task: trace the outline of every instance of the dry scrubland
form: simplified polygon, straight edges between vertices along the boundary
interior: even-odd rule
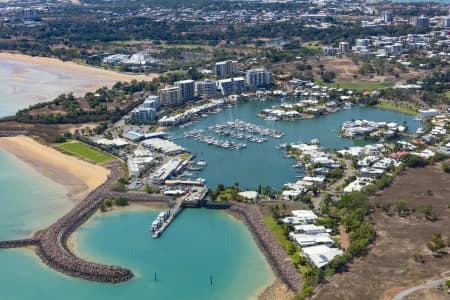
[[[381,82],[392,83],[400,81],[405,81],[412,78],[419,77],[423,77],[427,73],[425,70],[415,71],[411,71],[407,73],[403,73],[396,70],[400,77],[396,79],[395,75],[388,74],[386,73],[383,75],[372,74],[374,78],[370,78],[370,74],[365,75],[361,75],[358,71],[362,63],[356,64],[354,62],[351,58],[347,57],[341,57],[343,58],[336,57],[326,56],[320,58],[320,61],[315,60],[311,60],[310,63],[313,67],[316,72],[319,70],[318,66],[323,63],[325,71],[334,71],[336,74],[335,82]],[[352,77],[356,73],[357,78]]]
[[[367,300],[376,299],[388,299],[404,289],[415,286],[430,279],[439,278],[441,273],[450,270],[450,254],[439,258],[432,257],[426,245],[431,239],[434,232],[440,232],[444,235],[450,234],[450,210],[448,206],[450,202],[450,175],[443,172],[440,165],[418,169],[410,169],[397,179],[391,187],[372,198],[374,203],[395,205],[401,198],[405,200],[409,209],[417,210],[406,218],[400,218],[394,213],[390,216],[385,215],[380,208],[373,215],[377,231],[377,240],[370,249],[368,255],[359,259],[350,265],[349,271],[332,277],[329,283],[318,289],[313,299],[363,299]],[[407,299],[447,299],[448,295],[430,289],[411,294]],[[439,219],[434,222],[426,220],[422,211],[423,206],[431,204]],[[415,262],[413,254],[416,249],[420,250],[424,257],[425,263]]]

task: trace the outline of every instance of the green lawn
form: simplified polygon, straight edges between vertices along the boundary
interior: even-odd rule
[[[372,82],[336,82],[326,83],[321,80],[315,80],[315,83],[318,84],[330,87],[341,88],[352,90],[359,90],[370,91],[374,90],[383,89],[390,87],[394,84],[390,83]]]
[[[317,40],[316,42],[306,42],[302,44],[302,47],[305,48],[312,50],[317,50],[317,51],[321,49],[320,45],[319,47]]]
[[[271,216],[264,216],[263,218],[266,225],[269,229],[275,236],[283,247],[284,249],[288,249],[289,246],[288,246],[291,242],[287,240],[284,234],[282,229]]]
[[[69,153],[87,160],[97,163],[104,163],[109,162],[115,159],[115,157],[107,153],[97,150],[90,146],[80,142],[76,141],[72,141],[56,145],[61,149]]]
[[[380,101],[379,103],[374,106],[376,107],[389,110],[391,110],[401,112],[407,114],[413,115],[417,115],[417,110],[415,107],[403,104],[399,104],[388,101]]]

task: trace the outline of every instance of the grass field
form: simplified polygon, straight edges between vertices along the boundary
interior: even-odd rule
[[[266,225],[269,229],[272,232],[283,247],[284,249],[288,249],[290,243],[286,238],[284,234],[282,229],[271,216],[264,216],[263,218]]]
[[[338,88],[342,88],[352,90],[357,90],[370,91],[374,90],[383,89],[390,87],[394,84],[390,83],[372,82],[336,82],[326,83],[321,80],[315,80],[316,83],[322,85],[330,87]]]
[[[97,150],[90,146],[80,142],[76,141],[72,141],[56,145],[61,149],[69,153],[84,159],[97,163],[104,163],[109,162],[115,159],[115,157],[107,153]]]
[[[311,42],[306,42],[302,44],[302,47],[312,50],[319,50],[322,48],[319,46],[319,42],[315,41]]]
[[[417,109],[412,106],[410,106],[403,104],[399,104],[388,101],[380,101],[379,103],[375,105],[375,107],[384,109],[396,111],[401,112],[407,114],[413,115],[417,115]]]

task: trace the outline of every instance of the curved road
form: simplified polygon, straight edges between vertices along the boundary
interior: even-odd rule
[[[422,289],[433,288],[445,283],[448,280],[450,280],[450,277],[445,277],[443,278],[427,282],[416,286],[405,290],[399,293],[394,297],[393,296],[392,300],[401,300],[405,297],[417,291]],[[450,271],[443,273],[443,275],[450,272]]]

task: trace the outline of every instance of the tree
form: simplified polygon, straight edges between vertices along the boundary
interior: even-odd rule
[[[428,163],[423,159],[421,158],[416,155],[411,154],[407,154],[402,157],[403,162],[410,168],[422,167],[426,165]]]
[[[122,206],[120,207],[127,206],[129,204],[127,199],[126,198],[118,197],[120,198],[115,198],[114,201],[113,200],[115,206]]]
[[[321,76],[322,80],[327,83],[332,82],[333,82],[333,81],[336,76],[337,75],[333,72],[331,71],[328,71],[324,72]]]
[[[107,208],[112,208],[112,201],[110,199],[106,198],[103,202]]]

